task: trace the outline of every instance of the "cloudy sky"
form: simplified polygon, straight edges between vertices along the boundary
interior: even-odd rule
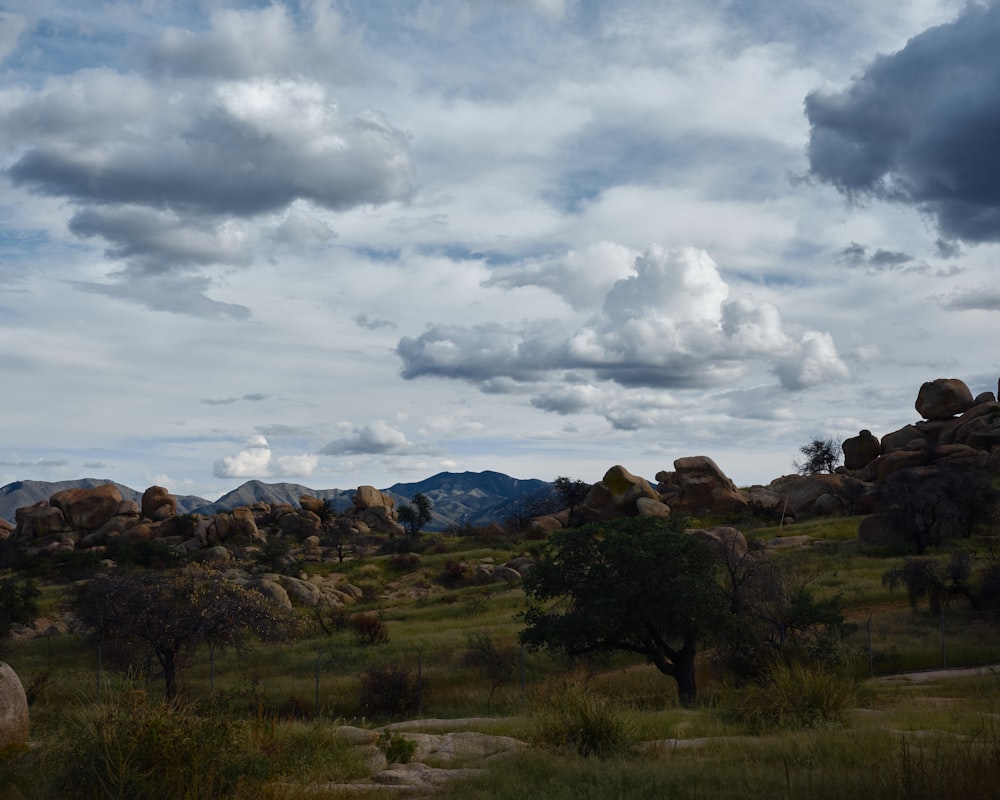
[[[155,483],[212,499],[250,478],[328,488],[418,480],[437,472],[493,469],[523,478],[596,480],[614,463],[651,478],[681,456],[709,454],[740,484],[763,482],[790,471],[799,446],[816,436],[881,435],[917,419],[912,403],[923,380],[961,377],[976,394],[998,388],[1000,297],[994,267],[1000,251],[1000,4],[934,0],[874,4],[865,0],[289,0],[267,3],[214,0],[0,0],[0,373],[3,377],[0,482],[107,477],[139,489]]]

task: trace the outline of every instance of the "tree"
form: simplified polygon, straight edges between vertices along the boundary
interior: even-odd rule
[[[577,505],[583,501],[587,496],[592,486],[581,480],[576,480],[563,476],[559,476],[554,481],[553,486],[565,505],[570,511],[571,517]]]
[[[72,588],[70,601],[79,622],[93,642],[112,642],[133,664],[143,658],[155,658],[162,669],[167,699],[173,699],[177,694],[176,672],[199,646],[245,648],[251,636],[267,639],[282,638],[290,632],[293,622],[291,615],[274,605],[259,593],[228,582],[220,572],[204,569],[174,573],[134,572],[103,574]]]
[[[843,601],[840,595],[817,600],[810,585],[817,576],[796,559],[789,556],[777,562],[762,552],[751,552],[738,559],[726,559],[725,564],[728,573],[724,585],[729,597],[731,616],[720,641],[718,652],[725,664],[740,678],[757,678],[766,672],[776,658],[790,666],[798,662],[836,663],[840,658],[844,639],[855,628],[844,620]]]
[[[529,603],[520,640],[531,649],[546,647],[564,649],[570,656],[622,650],[639,654],[676,681],[681,704],[692,705],[696,699],[695,658],[698,642],[722,626],[727,609],[726,598],[716,578],[720,562],[706,543],[681,531],[681,521],[666,522],[638,516],[554,532],[524,584]]]
[[[923,553],[928,546],[937,546],[950,539],[969,537],[975,529],[996,519],[998,495],[988,471],[980,467],[956,464],[939,463],[932,469],[904,469],[890,474],[879,488],[880,500],[885,513],[891,518],[894,528],[908,535],[918,555]]]
[[[412,499],[412,505],[402,505],[398,511],[398,517],[407,529],[411,537],[415,537],[420,531],[433,517],[431,500],[421,493],[416,493]]]
[[[841,451],[839,443],[833,438],[815,438],[809,443],[800,447],[800,452],[805,457],[802,461],[794,460],[793,465],[801,475],[812,475],[822,473],[834,473],[841,459]]]

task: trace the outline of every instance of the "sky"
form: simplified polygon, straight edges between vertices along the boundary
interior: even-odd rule
[[[419,480],[438,472],[496,470],[520,478],[597,480],[615,463],[650,479],[682,456],[709,455],[741,486],[792,473],[799,447],[815,438],[887,433],[919,419],[913,404],[923,381],[962,378],[975,394],[998,390],[1000,289],[994,277],[1000,243],[1000,4],[929,0],[879,4],[861,0],[287,0],[273,3],[214,0],[0,0],[0,373],[3,377],[0,482],[96,477],[214,499],[250,479],[341,489]]]

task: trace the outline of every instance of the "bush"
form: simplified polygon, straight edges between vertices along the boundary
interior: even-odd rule
[[[416,750],[416,744],[402,735],[389,731],[385,731],[380,734],[376,744],[379,750],[383,753],[390,764],[405,764],[410,762]]]
[[[370,646],[389,642],[389,631],[380,617],[372,615],[359,615],[352,618],[350,624],[359,644],[366,646]]]
[[[540,710],[536,719],[535,741],[541,745],[561,750],[571,750],[584,757],[594,756],[603,759],[627,755],[633,751],[638,741],[638,731],[627,712],[609,699],[595,694],[578,682],[568,686],[543,692],[535,701]]]
[[[468,582],[470,578],[470,571],[468,566],[463,562],[450,559],[446,561],[440,580],[443,585],[450,588],[454,588],[462,585]]]
[[[367,716],[399,717],[418,711],[421,700],[421,688],[411,669],[405,666],[398,665],[370,666],[361,673],[360,705],[362,713]]]
[[[772,729],[806,727],[841,721],[844,712],[855,703],[857,695],[856,681],[843,671],[834,671],[813,665],[795,664],[790,666],[776,658],[768,672],[760,681],[725,692],[721,702],[727,713],[756,733]]]

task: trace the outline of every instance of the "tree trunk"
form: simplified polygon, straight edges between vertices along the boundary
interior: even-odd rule
[[[166,697],[168,701],[172,701],[176,697],[177,691],[176,683],[175,654],[171,651],[165,651],[161,659],[161,663],[163,668],[164,674]]]
[[[686,645],[679,653],[674,665],[674,677],[677,683],[679,703],[685,707],[691,707],[695,704],[697,697],[695,670],[695,647]]]

